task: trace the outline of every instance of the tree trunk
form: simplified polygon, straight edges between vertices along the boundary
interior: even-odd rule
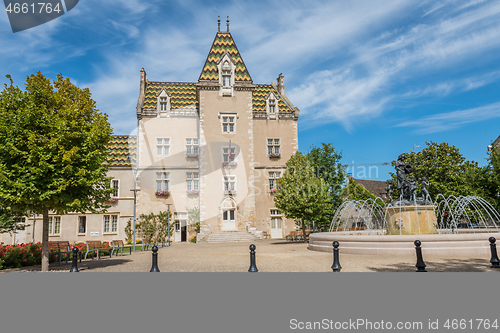
[[[302,218],[301,220],[301,225],[303,233],[302,234],[302,239],[304,243],[306,240],[306,235],[305,224]]]
[[[48,208],[44,206],[43,209],[43,213],[42,234],[42,251],[41,256],[42,254],[41,263],[41,271],[44,272],[48,272],[49,270],[49,253],[48,242],[49,228]]]

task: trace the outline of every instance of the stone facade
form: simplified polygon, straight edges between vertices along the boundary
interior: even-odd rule
[[[230,33],[218,31],[198,81],[193,83],[149,81],[143,68],[140,73],[140,88],[137,109],[137,136],[116,136],[110,147],[111,176],[119,185],[117,200],[107,214],[86,214],[86,233],[78,233],[78,214],[62,216],[59,234],[50,236],[51,241],[58,239],[71,241],[125,239],[125,227],[134,215],[134,199],[132,189],[138,189],[136,216],[172,209],[175,226],[174,241],[187,241],[197,235],[194,226],[189,224],[188,211],[199,209],[201,234],[218,231],[250,230],[260,232],[265,231],[274,238],[282,238],[295,228],[294,220],[285,219],[275,207],[273,199],[277,179],[284,173],[286,161],[298,150],[298,137],[297,120],[300,112],[285,96],[284,77],[280,73],[276,83],[255,85]],[[106,229],[104,215],[117,215],[116,231],[112,232]],[[41,239],[41,217],[37,217],[35,239]],[[134,172],[138,179],[134,187]],[[29,240],[28,228],[24,237]]]

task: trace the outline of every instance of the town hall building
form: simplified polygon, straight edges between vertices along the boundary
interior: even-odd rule
[[[236,232],[258,234],[265,232],[273,238],[282,238],[295,229],[295,222],[284,217],[274,204],[277,181],[285,170],[285,163],[298,149],[298,135],[297,122],[300,112],[285,95],[284,75],[278,74],[277,81],[266,84],[254,83],[249,70],[245,64],[227,24],[227,31],[221,31],[219,27],[204,64],[200,64],[201,71],[197,82],[168,82],[155,77],[153,67],[148,78],[145,68],[140,71],[139,97],[136,109],[137,121],[137,135],[115,135],[110,143],[108,159],[110,166],[108,176],[112,177],[111,186],[115,189],[110,208],[106,214],[86,214],[50,215],[49,240],[66,240],[70,241],[126,239],[125,227],[134,216],[134,201],[136,216],[164,211],[170,208],[175,229],[173,241],[186,241],[195,236],[200,242],[209,240],[211,234],[224,232],[230,234]],[[29,227],[16,237],[41,240],[41,216],[37,216],[34,233]],[[200,230],[198,235],[188,215],[192,211],[199,212]],[[33,224],[33,217],[28,217],[27,224]]]

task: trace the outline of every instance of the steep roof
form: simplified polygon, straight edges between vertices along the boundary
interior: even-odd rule
[[[136,160],[137,140],[137,136],[121,135],[114,135],[111,141],[109,142],[107,150],[107,160],[111,168],[112,167],[131,167]]]
[[[500,135],[492,144],[493,147],[496,147],[500,145]]]
[[[235,73],[235,82],[244,82],[251,83],[252,81],[251,77],[240,54],[236,45],[230,33],[228,32],[218,32],[215,37],[214,41],[207,57],[206,61],[199,78],[199,81],[210,80],[218,81],[219,79],[217,68],[217,64],[222,55],[227,52],[230,55],[236,66]]]
[[[198,104],[196,96],[196,87],[194,83],[172,82],[148,82],[146,89],[145,98],[143,107],[147,109],[151,108],[155,109],[157,105],[157,95],[165,88],[171,96],[170,103],[172,109],[192,109],[194,110],[198,108]]]
[[[362,186],[366,189],[371,193],[378,197],[385,198],[383,199],[387,198],[386,190],[387,184],[385,181],[380,181],[361,179],[356,179],[352,178],[355,182]]]
[[[254,92],[253,90],[252,101],[253,111],[266,111],[266,100],[270,92],[272,91],[278,99],[278,104],[279,112],[291,112],[290,108],[286,104],[273,86],[264,84],[256,85]]]

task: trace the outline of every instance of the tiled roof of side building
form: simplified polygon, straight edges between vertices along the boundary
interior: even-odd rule
[[[253,111],[266,111],[266,100],[270,92],[272,91],[278,99],[278,104],[279,112],[292,112],[282,99],[276,90],[272,85],[267,85],[263,84],[261,85],[256,85],[253,95],[252,99]]]
[[[174,82],[148,82],[146,90],[144,103],[143,107],[146,109],[155,109],[157,105],[157,95],[165,88],[171,96],[170,103],[172,109],[192,109],[194,110],[198,108],[198,104],[196,96],[196,87],[194,83]]]
[[[137,136],[121,135],[114,135],[112,139],[109,143],[107,150],[107,160],[111,168],[112,167],[131,167],[136,160],[137,140]]]
[[[244,62],[230,33],[226,32],[218,32],[215,38],[199,78],[200,81],[207,80],[211,81],[213,80],[218,81],[219,79],[217,68],[217,63],[223,54],[227,52],[231,57],[236,66],[235,73],[235,82],[247,82],[251,84],[252,80]]]

